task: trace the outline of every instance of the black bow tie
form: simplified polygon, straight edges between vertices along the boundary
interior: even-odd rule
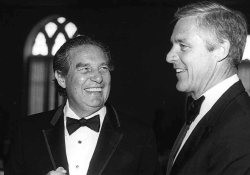
[[[187,108],[186,106],[187,111],[186,111],[187,113],[186,124],[189,125],[192,123],[199,114],[201,105],[205,98],[204,96],[203,96],[199,98],[200,99],[194,100],[190,95],[187,100]]]
[[[99,115],[97,115],[89,119],[82,118],[79,120],[67,117],[67,119],[66,124],[69,135],[70,135],[74,132],[79,128],[83,126],[86,126],[93,130],[97,132],[99,132],[100,124],[100,120]]]

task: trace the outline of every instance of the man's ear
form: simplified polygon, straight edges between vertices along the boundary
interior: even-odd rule
[[[228,56],[230,47],[230,42],[228,40],[224,40],[223,43],[220,43],[217,49],[217,54],[218,58],[217,56],[217,61],[220,62],[226,58]]]
[[[60,71],[55,71],[55,77],[58,83],[62,88],[66,88],[65,78],[62,76]]]

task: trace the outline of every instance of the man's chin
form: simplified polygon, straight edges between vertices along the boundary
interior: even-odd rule
[[[95,99],[94,101],[93,99],[89,105],[89,107],[96,108],[94,109],[99,109],[103,107],[104,105],[104,101],[103,100]]]
[[[94,113],[100,110],[104,105],[105,104],[88,104],[86,105],[85,103],[85,107],[84,107],[87,112],[88,110],[89,114],[89,115]]]
[[[187,87],[183,85],[183,83],[178,82],[176,86],[176,89],[181,92],[187,92]]]

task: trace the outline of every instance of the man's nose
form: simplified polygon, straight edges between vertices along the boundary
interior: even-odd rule
[[[166,61],[169,63],[172,63],[178,59],[178,55],[176,53],[173,48],[168,52],[168,53],[166,57]]]
[[[98,71],[94,71],[96,72],[92,72],[94,73],[92,74],[90,79],[95,82],[97,83],[101,83],[103,79],[103,78],[100,72]]]

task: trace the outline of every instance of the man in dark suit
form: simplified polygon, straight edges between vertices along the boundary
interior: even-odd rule
[[[172,63],[175,70],[178,81],[176,86],[177,90],[190,94],[195,101],[192,101],[187,108],[187,120],[184,125],[178,136],[170,154],[167,171],[168,175],[175,175],[179,174],[192,175],[241,175],[250,174],[250,99],[237,75],[237,67],[242,58],[247,36],[247,24],[242,14],[219,4],[210,2],[200,2],[202,3],[191,4],[179,9],[175,15],[177,22],[175,26],[171,37],[172,47],[167,56],[167,62]]]
[[[5,173],[5,175],[59,175],[63,174],[80,175],[150,175],[155,173],[157,169],[157,153],[154,135],[150,128],[114,109],[114,107],[106,103],[106,101],[109,95],[111,79],[110,72],[112,68],[111,62],[108,50],[99,42],[84,36],[78,36],[78,37],[68,40],[58,51],[54,57],[53,64],[56,85],[60,94],[66,96],[67,100],[65,104],[56,109],[51,111],[33,115],[26,118],[20,124],[20,128],[12,146],[12,149]]]

